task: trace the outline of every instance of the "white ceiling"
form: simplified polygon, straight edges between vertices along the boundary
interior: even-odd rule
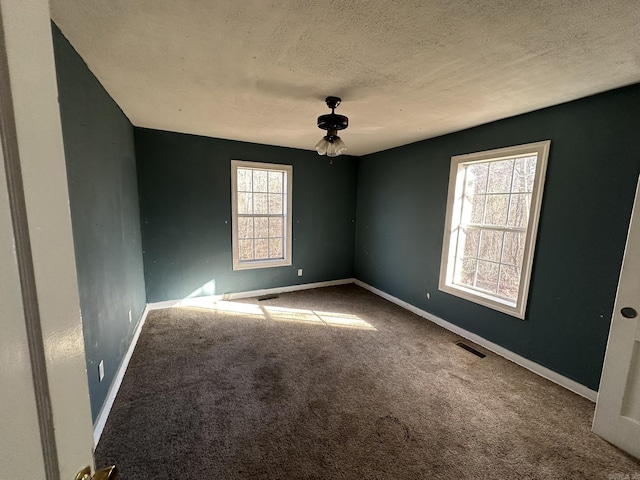
[[[325,1],[298,0],[51,0],[52,18],[135,126],[312,150],[323,134],[316,126],[316,117],[329,112],[323,100],[328,95],[342,96],[343,102],[336,112],[350,117],[350,127],[341,135],[353,155],[363,155],[545,107],[640,81],[640,0],[396,0]]]

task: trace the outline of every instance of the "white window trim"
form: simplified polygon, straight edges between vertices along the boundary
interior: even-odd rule
[[[547,140],[528,144],[456,156],[452,156],[449,182],[445,226],[439,283],[439,290],[515,317],[521,319],[525,318],[539,220],[549,151],[551,141]],[[454,197],[463,179],[463,175],[459,175],[461,164],[506,159],[516,156],[523,156],[537,154],[536,170],[531,200],[531,209],[527,229],[522,268],[522,275],[516,303],[458,285],[453,283],[453,266],[455,258],[455,233],[452,229],[454,214],[459,219],[462,202]]]
[[[232,214],[232,241],[233,263],[233,270],[240,270],[264,268],[287,266],[292,265],[292,179],[293,165],[275,164],[235,160],[231,160],[231,192]],[[286,210],[284,215],[286,224],[285,231],[284,259],[241,261],[239,260],[238,223],[237,200],[237,168],[248,168],[266,170],[277,170],[286,172],[287,181],[286,184]]]

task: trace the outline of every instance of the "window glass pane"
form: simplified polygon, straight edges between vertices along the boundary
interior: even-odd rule
[[[269,255],[269,240],[266,238],[262,239],[255,239],[255,259],[267,259]]]
[[[511,203],[509,207],[508,225],[514,227],[527,228],[530,206],[531,194],[516,194],[511,196]]]
[[[482,230],[480,238],[480,245],[478,257],[481,259],[499,262],[501,257],[502,245],[504,232],[500,231],[486,230]]]
[[[470,197],[468,197],[470,201],[466,201],[463,208],[469,206],[470,206],[471,212],[469,221],[470,223],[479,224],[483,223],[484,218],[484,214],[486,195],[474,195]],[[467,217],[467,213],[463,211],[463,223],[466,223]]]
[[[268,172],[269,192],[274,193],[283,193],[284,172]]]
[[[253,196],[254,214],[268,214],[268,194],[264,193],[254,193]]]
[[[535,155],[530,157],[526,157],[525,161],[525,165],[528,173],[530,175],[534,175],[536,170],[537,160],[537,155]]]
[[[505,232],[503,255],[502,263],[515,266],[521,266],[524,254],[524,250],[526,238],[526,232]]]
[[[237,171],[237,185],[238,191],[243,191],[248,192],[252,191],[252,170],[246,169],[242,169],[238,168]]]
[[[268,238],[269,234],[269,221],[268,217],[255,217],[255,225],[254,234],[255,238]]]
[[[535,175],[535,170],[537,157],[525,157],[523,158],[519,158],[515,160],[513,183],[512,192],[532,192]]]
[[[481,289],[496,293],[498,285],[499,265],[497,264],[479,260],[477,267],[476,286]]]
[[[479,193],[486,193],[489,163],[481,163],[479,164],[472,164],[467,167],[467,182],[466,191],[468,194]]]
[[[268,182],[267,178],[268,176],[268,172],[263,170],[253,170],[253,192],[267,192],[268,186]]]
[[[269,237],[282,237],[284,233],[283,230],[283,219],[276,217],[269,217]]]
[[[281,214],[283,213],[282,209],[283,205],[282,201],[283,197],[282,194],[269,194],[268,203],[269,201],[268,210],[268,214]]]
[[[502,265],[500,271],[500,279],[497,294],[508,299],[515,301],[517,298],[520,279],[520,268],[506,265]]]
[[[477,260],[470,258],[466,258],[456,264],[459,270],[456,274],[457,281],[459,284],[468,286],[472,287],[474,283]]]
[[[269,240],[269,258],[283,258],[282,241],[280,238],[273,238]]]
[[[238,252],[240,260],[253,260],[253,239],[247,240],[239,240],[239,252]]]
[[[238,238],[243,239],[253,238],[253,217],[238,217]]]
[[[509,194],[501,194],[499,195],[495,194],[493,195],[487,195],[486,208],[484,224],[487,225],[504,226],[507,222],[507,217],[509,201]]]
[[[491,162],[489,169],[488,192],[491,193],[506,193],[510,192],[514,161],[512,158],[508,160]]]
[[[238,210],[238,214],[253,214],[253,198],[251,193],[237,193]]]
[[[461,236],[461,244],[458,250],[462,250],[464,257],[476,257],[478,252],[478,248],[480,235],[480,230],[476,228],[466,228],[464,233]]]

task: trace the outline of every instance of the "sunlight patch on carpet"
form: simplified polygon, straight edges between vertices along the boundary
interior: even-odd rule
[[[315,311],[307,309],[300,309],[284,307],[266,306],[235,302],[225,301],[219,301],[213,303],[207,308],[218,311],[227,315],[234,315],[257,319],[261,319],[284,322],[292,322],[344,328],[350,328],[376,331],[375,327],[356,315],[344,313],[334,312]]]

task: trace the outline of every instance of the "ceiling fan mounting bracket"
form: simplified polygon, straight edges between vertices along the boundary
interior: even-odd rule
[[[327,106],[333,110],[339,106],[341,102],[341,97],[329,96],[325,99]]]

